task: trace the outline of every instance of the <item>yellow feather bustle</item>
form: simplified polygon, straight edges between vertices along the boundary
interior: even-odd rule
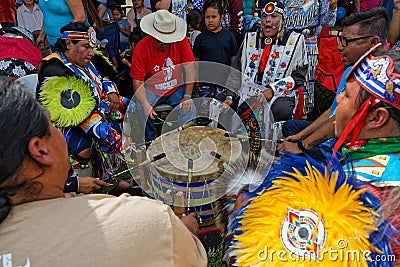
[[[376,230],[379,218],[379,214],[362,204],[358,197],[366,190],[356,190],[350,185],[345,183],[335,190],[338,178],[336,172],[330,176],[326,168],[323,176],[316,168],[307,164],[305,177],[296,169],[285,177],[280,177],[274,181],[272,186],[252,200],[242,216],[240,229],[243,233],[235,236],[238,256],[237,263],[241,266],[368,266],[366,259],[370,251],[378,251],[368,240],[370,233]],[[287,243],[297,243],[288,233],[292,231],[294,236],[299,235],[299,227],[292,225],[288,228],[283,227],[287,221],[288,215],[292,211],[298,211],[316,215],[318,221],[310,238],[312,243],[318,241],[319,245],[316,254],[308,253],[302,258],[288,249]],[[314,259],[306,255],[315,255]],[[325,240],[316,240],[321,237]]]
[[[92,89],[89,84],[79,77],[73,76],[63,77],[65,76],[54,76],[46,79],[42,85],[39,94],[39,100],[44,107],[50,112],[51,121],[58,127],[63,128],[70,126],[76,126],[83,122],[92,112],[96,105],[96,101]],[[69,107],[64,106],[62,99],[68,102]]]

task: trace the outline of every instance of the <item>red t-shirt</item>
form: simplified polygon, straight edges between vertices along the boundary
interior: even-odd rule
[[[0,0],[0,22],[11,23],[16,23],[15,9],[16,7],[15,0]]]
[[[147,36],[139,42],[133,51],[132,60],[132,65],[130,74],[134,80],[145,81],[146,88],[152,91],[157,95],[167,97],[177,90],[178,86],[183,84],[183,66],[180,64],[194,61],[194,57],[189,43],[185,37],[182,41],[172,43],[168,51],[162,52],[159,50],[154,42],[154,38],[150,36]]]

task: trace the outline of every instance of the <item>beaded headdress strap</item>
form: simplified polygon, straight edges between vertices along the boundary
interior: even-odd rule
[[[280,13],[278,14],[284,15],[284,7],[282,3],[277,1],[271,1],[266,4],[262,11],[266,14],[269,15],[273,14],[275,12]]]
[[[371,95],[359,108],[352,118],[348,122],[335,145],[333,150],[337,151],[345,141],[346,137],[352,133],[351,145],[354,144],[358,137],[364,124],[365,119],[369,111],[378,103],[382,101],[392,106],[397,109],[400,109],[400,75],[394,72],[394,66],[392,58],[386,55],[376,57],[371,53],[382,45],[381,44],[377,44],[361,57],[355,64],[347,76],[346,79],[347,82],[352,76],[360,86]]]
[[[69,31],[64,31],[61,37],[62,39],[81,40],[88,40],[91,47],[95,47],[97,39],[96,38],[96,33],[95,31],[91,26],[88,31],[88,32]]]

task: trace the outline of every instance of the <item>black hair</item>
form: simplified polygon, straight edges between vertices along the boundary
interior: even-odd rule
[[[121,6],[113,6],[111,9],[112,12],[115,10],[119,11],[121,14],[124,14]]]
[[[196,28],[197,25],[201,25],[203,21],[203,19],[202,15],[200,11],[196,9],[192,9],[187,15],[186,19],[187,21],[188,26],[193,27],[191,28]]]
[[[385,55],[391,57],[393,61],[394,71],[394,73],[400,74],[400,55],[397,51],[391,50],[383,52],[379,51],[375,51],[374,54],[376,56],[380,56]],[[399,128],[400,126],[400,110],[395,108],[386,102],[380,101],[380,102],[376,104],[372,110],[374,110],[378,108],[383,107],[387,109],[389,113],[389,116],[393,118],[398,124]],[[365,90],[360,90],[358,98],[359,100],[360,105],[372,95],[367,91]]]
[[[216,1],[212,1],[205,4],[204,3],[203,10],[205,16],[205,12],[208,8],[212,8],[217,9],[219,15],[221,16],[225,13],[224,12],[222,5],[218,2]]]
[[[11,209],[10,197],[16,194],[25,183],[18,174],[22,164],[25,159],[29,159],[34,160],[29,156],[28,145],[29,141],[34,137],[42,137],[50,134],[49,121],[44,110],[39,104],[27,91],[23,86],[4,77],[0,77],[0,112],[1,116],[0,125],[1,132],[0,139],[0,223],[7,217]]]
[[[70,31],[87,32],[89,28],[88,26],[81,22],[73,22],[71,23],[70,23],[61,28],[60,31],[61,34],[66,31]],[[56,42],[54,46],[54,50],[57,51],[64,53],[67,49],[66,42],[65,44],[65,39],[59,38]],[[78,40],[70,40],[75,44],[79,42],[79,40]]]
[[[140,32],[140,30],[138,31],[134,30],[136,31],[132,31],[129,36],[129,43],[133,43],[137,44],[141,39],[140,35],[139,31]]]
[[[210,7],[210,3],[214,2],[218,2],[221,6],[224,14],[228,11],[229,7],[229,2],[231,1],[225,0],[204,0],[203,7],[202,6],[203,13],[204,15],[206,8]]]
[[[373,8],[365,11],[357,12],[351,14],[343,19],[342,26],[351,26],[357,24],[359,25],[359,30],[358,34],[367,36],[370,35],[378,36],[380,39],[380,43],[385,44],[389,29],[389,24],[388,15],[386,9],[382,7],[377,8]]]

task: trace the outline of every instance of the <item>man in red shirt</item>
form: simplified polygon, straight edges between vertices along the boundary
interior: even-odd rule
[[[191,100],[193,87],[193,83],[196,73],[194,63],[194,57],[189,43],[186,39],[186,22],[182,19],[165,10],[160,10],[142,18],[140,25],[143,31],[149,35],[138,43],[133,52],[132,59],[131,75],[133,79],[133,87],[137,100],[137,105],[141,126],[144,127],[145,118],[149,117],[146,123],[146,127],[145,136],[147,141],[156,139],[157,135],[153,121],[156,115],[154,107],[162,103],[167,103],[173,107],[179,106],[181,112],[178,118],[180,126],[195,118],[195,109]]]

